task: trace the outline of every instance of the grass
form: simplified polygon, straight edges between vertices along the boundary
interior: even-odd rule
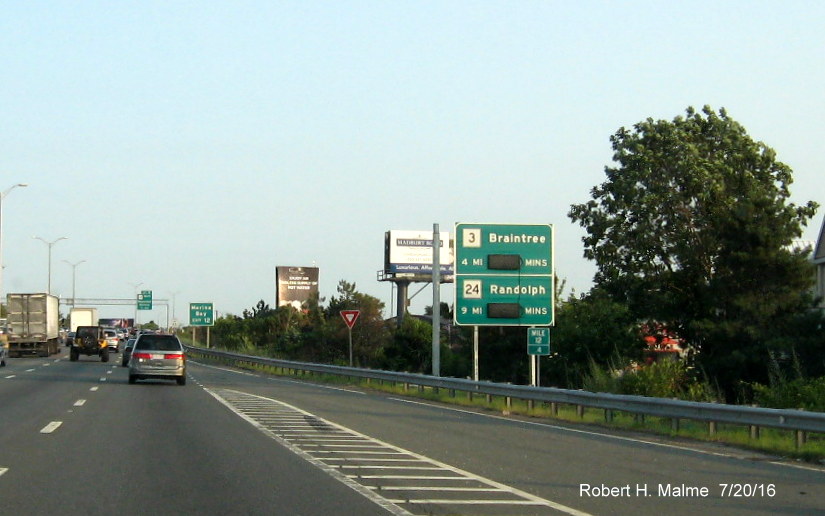
[[[589,408],[580,412],[576,406],[559,404],[554,407],[545,403],[530,403],[525,400],[512,399],[508,405],[506,398],[458,392],[453,393],[427,387],[389,383],[378,380],[364,379],[334,375],[290,371],[277,367],[253,364],[235,364],[230,361],[212,360],[244,369],[272,375],[308,380],[320,383],[355,386],[368,389],[508,415],[514,415],[604,427],[698,441],[718,443],[818,464],[825,464],[825,435],[809,433],[805,443],[797,443],[796,432],[769,428],[760,428],[757,438],[752,437],[750,427],[718,423],[712,435],[707,421],[680,420],[676,429],[671,418],[650,417],[639,417],[635,414],[613,411],[609,421],[604,410]]]

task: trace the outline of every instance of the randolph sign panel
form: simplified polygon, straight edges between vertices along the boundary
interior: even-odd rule
[[[455,296],[455,322],[459,325],[520,326],[548,326],[553,324],[553,301],[554,291],[552,247],[553,243],[553,227],[547,224],[537,225],[471,224],[460,223],[456,225],[455,260],[456,283]]]
[[[312,296],[318,294],[319,269],[315,267],[296,267],[278,266],[276,269],[276,292],[277,306],[290,305],[301,311],[304,303],[310,300]]]

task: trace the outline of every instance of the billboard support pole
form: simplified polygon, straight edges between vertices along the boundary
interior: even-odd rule
[[[397,281],[397,327],[401,328],[406,313],[407,307],[408,290],[410,282],[408,281]]]
[[[437,377],[440,376],[440,277],[440,243],[439,226],[437,223],[433,225],[433,241],[432,245],[433,251],[432,276],[433,294],[432,319],[432,375]]]

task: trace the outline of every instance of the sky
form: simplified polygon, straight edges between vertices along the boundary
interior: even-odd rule
[[[139,323],[173,316],[186,325],[189,302],[212,302],[219,314],[240,314],[262,300],[275,306],[275,266],[318,266],[321,296],[329,300],[341,279],[382,300],[392,316],[394,300],[390,284],[376,280],[384,258],[384,233],[389,230],[452,230],[455,222],[553,224],[555,272],[566,284],[566,293],[588,291],[596,267],[582,256],[584,230],[567,217],[571,205],[586,202],[611,163],[610,135],[647,118],[672,120],[689,106],[723,108],[794,171],[791,202],[825,204],[825,159],[821,150],[825,112],[825,3],[809,1],[410,1],[5,1],[0,8],[0,193],[22,182],[2,200],[3,292],[45,292],[49,282],[49,246],[43,242],[65,237],[51,246],[51,292],[64,298],[76,297],[133,299],[137,290],[152,290],[154,299],[176,301],[139,314]],[[412,299],[411,312],[420,314],[433,298],[428,286]],[[102,317],[133,317],[133,307],[99,306]],[[821,208],[801,238],[816,240],[825,214]],[[453,289],[445,284],[440,298],[451,302]]]

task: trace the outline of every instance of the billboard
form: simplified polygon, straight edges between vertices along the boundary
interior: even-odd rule
[[[396,275],[432,275],[433,257],[433,231],[391,230],[385,233],[385,270]],[[440,271],[442,275],[453,275],[454,252],[453,245],[449,232],[439,232],[441,246],[439,251],[440,265]]]
[[[98,323],[100,326],[107,327],[121,328],[125,329],[129,329],[134,327],[134,318],[99,318]]]
[[[300,310],[303,304],[319,292],[318,286],[319,270],[317,267],[308,267],[278,266],[276,269],[276,296],[277,306],[291,305]]]

